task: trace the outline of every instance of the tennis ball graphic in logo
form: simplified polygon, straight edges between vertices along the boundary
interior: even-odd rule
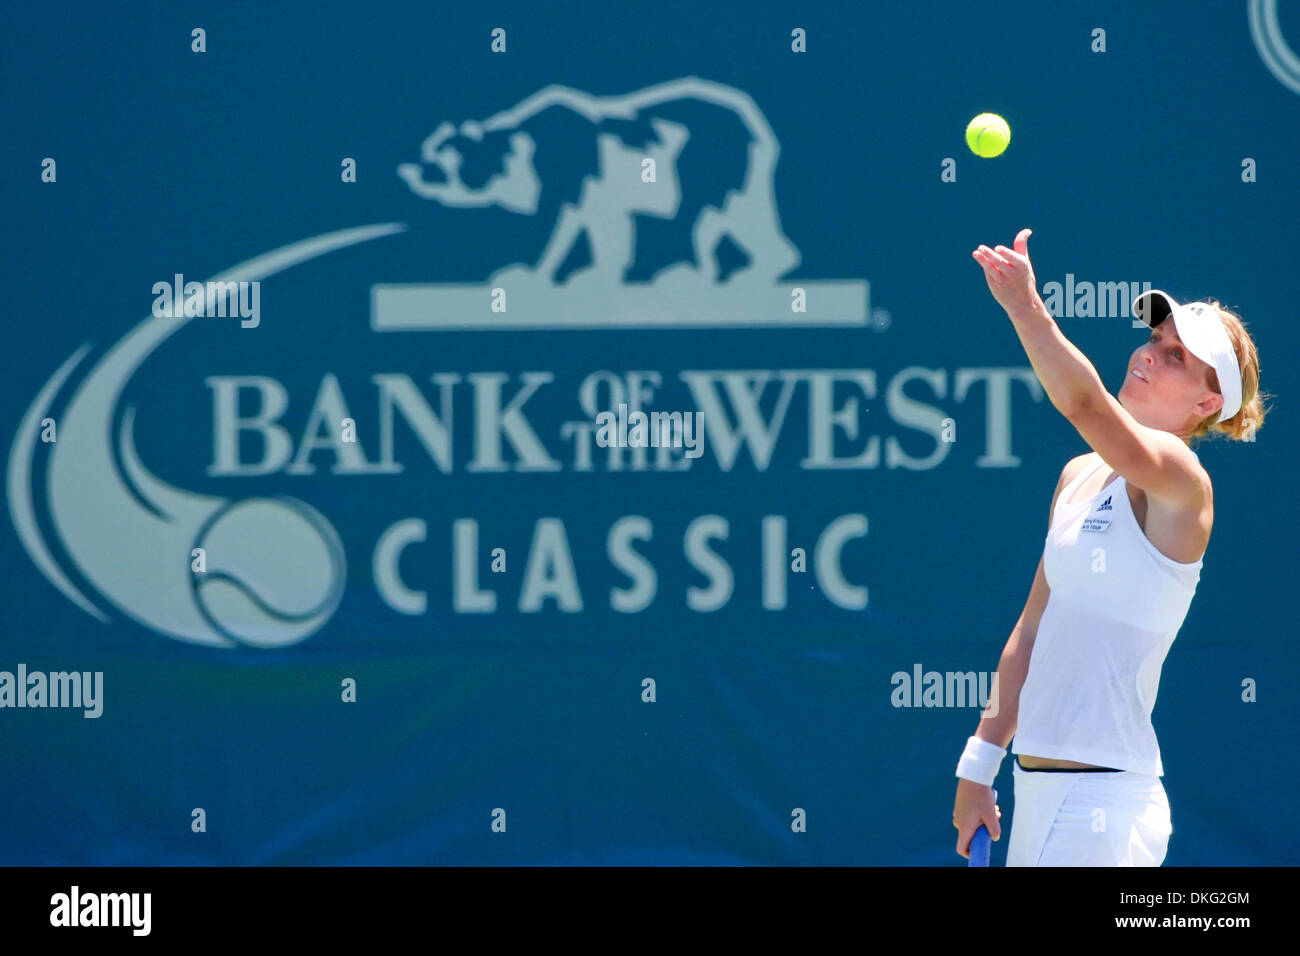
[[[225,636],[241,644],[261,648],[281,647],[301,641],[327,622],[341,598],[345,576],[344,552],[333,528],[320,514],[301,502],[287,498],[252,498],[229,504],[217,512],[200,531],[193,546],[205,549],[207,571],[193,574],[196,602],[207,620]]]

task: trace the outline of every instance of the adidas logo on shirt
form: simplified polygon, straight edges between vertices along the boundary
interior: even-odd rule
[[[1101,504],[1097,506],[1093,513],[1082,522],[1080,530],[1084,532],[1105,532],[1111,524],[1111,518],[1100,516],[1103,511],[1114,511],[1111,502],[1113,496],[1108,496]]]

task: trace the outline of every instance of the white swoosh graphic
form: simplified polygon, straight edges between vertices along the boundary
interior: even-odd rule
[[[1287,44],[1280,27],[1277,14],[1277,0],[1250,0],[1248,15],[1252,38],[1263,62],[1278,80],[1294,92],[1300,94],[1300,59]]]
[[[191,642],[226,648],[235,644],[211,625],[194,601],[188,553],[199,530],[228,500],[173,488],[142,469],[131,447],[123,447],[123,460],[130,462],[137,489],[160,512],[156,515],[139,504],[116,467],[110,446],[112,418],[125,385],[150,354],[193,318],[150,316],[115,345],[90,371],[59,418],[57,441],[52,445],[47,472],[47,504],[63,546],[86,579],[105,597],[140,624]],[[37,424],[66,377],[85,354],[86,345],[62,366],[39,393],[16,434],[8,476],[8,501],[21,541],[46,579],[88,613],[106,620],[61,572],[41,537],[33,509],[30,483]],[[257,281],[325,254],[404,230],[405,224],[389,223],[342,230],[303,240],[243,262],[207,281]],[[113,542],[129,542],[129,546],[106,547]]]

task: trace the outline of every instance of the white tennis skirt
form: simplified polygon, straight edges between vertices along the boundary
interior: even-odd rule
[[[1013,760],[1015,803],[1006,866],[1097,866],[1116,867],[1161,866],[1172,831],[1169,801],[1159,776],[1128,771],[1080,772],[1027,771]]]

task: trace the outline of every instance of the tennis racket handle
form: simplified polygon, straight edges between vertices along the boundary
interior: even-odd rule
[[[982,823],[977,829],[971,840],[968,866],[973,867],[989,867],[991,844],[991,838],[986,826]],[[997,792],[993,789],[993,797],[996,804]]]

